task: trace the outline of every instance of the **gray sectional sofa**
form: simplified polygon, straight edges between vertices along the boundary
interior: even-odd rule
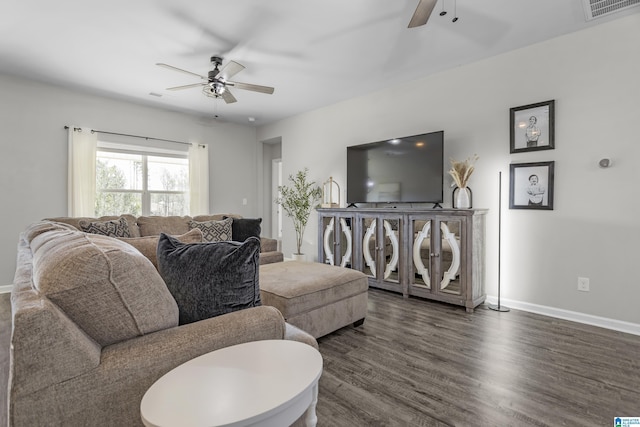
[[[80,230],[80,221],[104,221],[115,220],[123,218],[126,222],[133,238],[159,235],[161,232],[174,235],[181,235],[190,231],[189,222],[191,220],[200,222],[209,221],[219,221],[226,217],[237,218],[241,219],[242,217],[236,214],[219,214],[191,216],[141,216],[137,217],[132,215],[125,214],[120,216],[106,216],[98,218],[80,217],[61,217],[47,218],[47,220],[68,224]],[[265,237],[260,237],[261,241],[260,258],[260,264],[265,264],[283,261],[283,253],[277,250],[277,240]]]
[[[178,310],[175,302],[158,272],[145,256],[126,242],[105,236],[83,233],[71,225],[76,219],[57,218],[61,222],[42,221],[29,226],[20,236],[16,274],[11,297],[12,311],[8,421],[10,426],[62,425],[67,426],[131,426],[140,425],[139,404],[146,389],[162,375],[185,361],[214,350],[243,342],[268,339],[294,339],[318,347],[312,336],[286,323],[278,309],[268,306],[257,306],[178,326]],[[151,228],[149,224],[131,217],[142,236]],[[189,230],[178,227],[170,232],[182,234]]]

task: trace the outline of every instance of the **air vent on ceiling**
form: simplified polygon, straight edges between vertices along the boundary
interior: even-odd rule
[[[610,15],[610,14],[634,7],[640,6],[640,0],[583,0],[583,3],[587,20],[590,20]]]

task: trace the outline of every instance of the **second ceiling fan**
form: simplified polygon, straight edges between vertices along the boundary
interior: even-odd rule
[[[214,66],[213,70],[209,71],[206,77],[174,66],[163,63],[157,63],[156,65],[169,69],[195,76],[206,81],[186,85],[167,88],[167,90],[180,90],[198,87],[203,87],[203,93],[208,96],[216,98],[222,98],[227,104],[236,102],[237,100],[230,91],[229,87],[269,94],[273,94],[275,88],[266,86],[237,82],[228,80],[233,76],[243,70],[244,66],[234,61],[229,61],[226,65],[222,66],[222,58],[217,56],[211,56],[211,62]]]
[[[430,17],[437,2],[437,0],[420,0],[420,1],[410,21],[408,28],[412,28],[420,26],[425,25]]]
[[[420,26],[425,25],[429,19],[438,0],[420,0],[407,28],[412,28]],[[456,8],[456,1],[454,0],[454,17],[452,21],[454,23],[458,21],[457,13]],[[445,16],[447,13],[444,9],[444,0],[443,1],[443,9],[439,16]]]

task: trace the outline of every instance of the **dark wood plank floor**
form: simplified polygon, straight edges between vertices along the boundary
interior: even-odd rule
[[[640,337],[516,310],[506,313],[498,313],[481,306],[471,315],[459,307],[413,298],[406,300],[396,294],[373,289],[369,293],[369,313],[364,325],[358,328],[348,327],[320,339],[319,344],[324,360],[317,410],[320,426],[612,426],[614,416],[640,416]]]
[[[406,300],[396,294],[373,289],[369,292],[369,313],[363,326],[357,328],[347,327],[318,340],[324,360],[317,410],[319,427],[399,426],[612,426],[614,416],[640,416],[640,337],[514,310],[508,313],[499,313],[480,307],[472,315],[457,307],[414,298]],[[6,382],[6,359],[10,329],[8,294],[0,295],[1,378]],[[0,426],[6,424],[6,407],[0,407]],[[0,390],[1,403],[6,403],[6,390]]]

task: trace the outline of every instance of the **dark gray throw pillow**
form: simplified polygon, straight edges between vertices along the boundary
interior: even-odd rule
[[[261,230],[261,224],[262,218],[251,219],[247,218],[232,218],[232,236],[233,240],[241,242],[245,241],[248,237],[255,237],[260,238]],[[224,216],[223,219],[231,218]]]
[[[260,240],[253,237],[242,243],[230,241],[185,244],[174,238],[163,233],[159,237],[157,249],[158,270],[177,303],[179,310],[179,324],[185,324],[231,312],[261,305],[259,283],[259,260]]]

